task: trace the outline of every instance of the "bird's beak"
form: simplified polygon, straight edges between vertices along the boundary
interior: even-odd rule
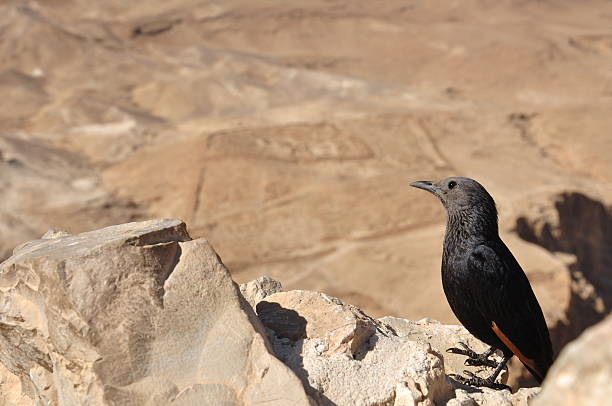
[[[417,181],[410,184],[410,186],[417,188],[419,188],[427,191],[433,194],[437,194],[439,190],[439,188],[432,183],[434,182],[428,181]]]

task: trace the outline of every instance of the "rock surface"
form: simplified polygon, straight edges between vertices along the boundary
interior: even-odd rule
[[[464,365],[462,356],[446,353],[446,349],[464,342],[477,351],[485,351],[488,347],[474,338],[462,327],[442,324],[433,320],[413,321],[391,317],[374,320],[355,307],[321,293],[306,291],[289,291],[270,295],[257,304],[258,316],[267,328],[276,355],[300,377],[308,393],[321,406],[368,406],[387,405],[392,406],[445,404],[456,406],[527,405],[527,400],[539,392],[539,388],[522,389],[512,395],[509,391],[479,390],[468,389],[446,376],[451,373],[460,374],[466,369],[482,375],[491,372]]]
[[[324,355],[343,354],[353,357],[357,354],[376,331],[377,325],[371,318],[355,307],[318,292],[300,291],[276,293],[259,302],[256,307],[257,315],[266,327],[274,331],[279,338],[287,338],[293,341],[307,338],[317,340],[326,348],[319,353]]]
[[[360,310],[339,300],[317,292],[301,291],[290,291],[271,295],[257,305],[258,315],[269,331],[275,354],[300,377],[308,393],[321,406],[433,405],[451,397],[452,389],[445,376],[442,357],[431,349],[429,344],[399,337],[380,323],[363,314]]]
[[[486,388],[477,391],[457,389],[455,393],[455,397],[445,404],[448,406],[529,406],[534,398],[535,399],[540,391],[540,388],[520,388],[516,393],[511,393],[507,390],[501,391],[497,391]]]
[[[404,337],[410,340],[429,343],[434,351],[443,356],[444,360],[445,373],[463,375],[463,371],[467,370],[476,374],[481,374],[489,373],[493,370],[485,369],[486,372],[482,372],[480,367],[466,366],[464,363],[466,357],[461,355],[445,352],[450,347],[461,348],[460,342],[467,344],[470,348],[479,353],[489,350],[489,346],[472,336],[464,327],[456,325],[446,325],[434,320],[426,319],[418,321],[414,321],[392,317],[385,317],[378,320],[383,324],[390,327],[399,337]],[[508,380],[508,375],[507,371],[502,371],[497,381],[505,384]],[[500,360],[502,356],[495,354],[490,358]],[[460,385],[453,381],[456,387]]]
[[[239,288],[242,295],[254,310],[259,302],[268,296],[282,291],[282,287],[281,282],[266,276],[263,276],[247,283],[240,284]]]
[[[44,239],[30,242],[18,247],[13,256],[0,265],[0,362],[21,381],[25,392],[39,404],[68,405],[86,404],[107,405],[165,405],[170,403],[180,405],[222,404],[227,405],[310,405],[301,383],[291,371],[269,352],[267,342],[251,309],[241,298],[239,291],[219,257],[205,240],[191,240],[183,223],[175,220],[159,220],[139,223],[130,223],[76,235],[53,233]]]
[[[576,340],[567,345],[561,353],[550,371],[543,385],[542,392],[533,403],[533,406],[560,405],[572,405],[580,406],[609,404],[612,397],[612,347],[612,316],[608,316],[605,320],[587,330]]]
[[[36,404],[33,399],[27,396],[22,389],[22,384],[19,378],[6,369],[6,368],[0,361],[0,405],[5,406],[33,406]]]

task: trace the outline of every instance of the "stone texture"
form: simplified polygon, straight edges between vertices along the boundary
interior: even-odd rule
[[[159,220],[139,223],[130,223],[76,235],[55,234],[50,238],[29,242],[19,247],[12,257],[0,265],[0,361],[13,374],[20,379],[25,391],[39,404],[70,405],[164,405],[170,403],[180,405],[251,405],[263,403],[281,406],[289,404],[309,405],[309,401],[297,377],[270,353],[260,325],[212,247],[204,240],[191,240],[182,222],[174,220]]]
[[[445,374],[461,374],[465,369],[482,376],[493,371],[487,368],[483,373],[480,367],[466,366],[464,363],[466,357],[461,355],[447,353],[446,350],[451,347],[461,348],[459,342],[465,343],[476,352],[481,353],[489,349],[489,346],[472,336],[464,327],[456,325],[446,325],[431,319],[425,319],[418,321],[414,321],[392,317],[385,317],[378,320],[383,324],[390,327],[399,337],[404,337],[410,340],[426,343],[429,343],[434,351],[441,355],[444,360]],[[503,370],[497,382],[506,383],[508,379],[508,373]],[[498,354],[493,354],[492,359],[500,360],[501,356]],[[457,382],[451,380],[456,387],[462,387]]]
[[[393,406],[446,404],[454,406],[526,406],[528,400],[539,392],[540,388],[523,388],[515,392],[467,388],[446,376],[452,373],[461,373],[466,369],[481,375],[490,371],[464,365],[465,357],[446,353],[446,349],[464,342],[477,351],[485,351],[488,347],[473,337],[462,326],[446,325],[430,319],[413,321],[391,317],[374,320],[353,306],[318,292],[302,291],[288,291],[271,295],[257,305],[258,315],[267,328],[276,355],[300,377],[309,395],[321,406],[375,406],[384,405]],[[359,345],[350,347],[350,339],[359,338]],[[359,326],[359,321],[368,325],[367,330]],[[327,351],[332,348],[344,348],[344,351]],[[503,373],[502,382],[507,379],[507,373]],[[342,329],[342,335],[333,334]]]
[[[20,380],[18,377],[7,370],[1,362],[0,365],[0,406],[34,406],[35,404],[34,400],[27,396],[22,389],[22,385]]]
[[[323,342],[316,340],[303,339],[295,341],[279,339],[274,340],[274,352],[300,377],[310,396],[322,406],[365,406],[385,404],[393,404],[395,398],[412,399],[415,405],[432,405],[450,396],[450,387],[444,375],[442,362],[439,355],[433,352],[427,344],[406,340],[396,337],[375,333],[368,342],[363,354],[359,354],[356,359],[344,354],[337,353],[327,357],[321,355]]]
[[[451,389],[445,377],[442,357],[432,350],[429,344],[399,337],[390,329],[366,315],[358,309],[339,300],[317,292],[301,291],[289,291],[271,295],[257,305],[258,315],[268,329],[276,355],[284,362],[301,378],[308,393],[321,406],[430,405],[450,397]]]
[[[250,282],[239,285],[240,291],[242,295],[252,307],[254,309],[259,302],[268,296],[282,291],[282,286],[281,282],[273,279],[266,276],[262,276]]]
[[[339,353],[348,355],[352,357],[357,353],[376,330],[377,326],[373,320],[356,307],[318,292],[302,291],[277,292],[257,304],[256,308],[258,316],[265,326],[274,331],[278,337],[290,339],[294,341],[305,338],[319,340],[325,348],[320,354],[329,355]]]
[[[448,402],[445,406],[528,406],[531,402],[540,392],[540,388],[520,388],[516,393],[511,393],[507,390],[499,391],[493,390],[486,388],[482,388],[478,391],[468,391],[461,389],[455,390],[455,397]]]
[[[612,397],[612,348],[612,316],[609,316],[595,326],[589,328],[576,340],[567,345],[562,351],[549,373],[543,385],[542,392],[533,403],[534,406],[557,405],[572,405],[580,406],[609,404]]]

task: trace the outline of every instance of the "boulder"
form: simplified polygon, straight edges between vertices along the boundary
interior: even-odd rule
[[[283,291],[281,282],[266,276],[262,276],[252,281],[245,283],[239,285],[240,291],[242,295],[254,310],[258,303],[268,296],[275,293]]]
[[[339,353],[348,355],[352,357],[361,350],[365,342],[374,334],[377,326],[376,322],[357,308],[353,306],[319,292],[300,291],[275,293],[256,305],[257,313],[265,326],[273,330],[278,338],[287,338],[294,341],[305,338],[319,340],[323,343],[325,349],[320,354],[329,355]]]
[[[411,340],[397,335],[383,324],[369,317],[355,307],[321,293],[305,291],[290,291],[271,295],[257,305],[257,313],[268,330],[276,355],[300,377],[308,393],[320,406],[429,405],[444,401],[452,396],[452,389],[445,377],[443,359],[428,343]]]
[[[482,371],[482,367],[467,366],[464,363],[466,356],[445,352],[449,347],[461,348],[459,343],[464,343],[476,352],[481,353],[489,349],[489,346],[477,339],[467,331],[464,327],[456,325],[446,325],[431,319],[425,319],[417,321],[408,320],[394,317],[385,317],[378,320],[388,326],[399,336],[415,341],[429,343],[434,351],[443,356],[445,372],[447,375],[452,374],[457,374],[462,375],[465,369],[482,376],[493,371],[489,369]],[[508,371],[502,371],[500,375],[501,379],[498,376],[498,382],[506,383],[508,378]],[[501,358],[501,354],[494,354],[491,358],[499,361]],[[453,380],[454,386],[459,388],[462,386]]]
[[[17,248],[13,256],[0,265],[0,362],[21,381],[24,390],[37,404],[70,405],[92,404],[99,405],[167,405],[255,405],[309,405],[310,401],[297,377],[270,352],[262,328],[213,248],[203,239],[191,240],[183,223],[176,220],[157,220],[115,226],[76,235],[50,233],[43,239],[27,243]]]
[[[468,391],[463,389],[457,389],[455,392],[455,397],[448,402],[445,406],[527,406],[531,400],[539,393],[540,388],[520,388],[516,393],[511,393],[506,390],[499,391],[486,388],[481,388],[478,390],[472,390]]]
[[[393,317],[385,317],[375,321],[359,309],[322,293],[296,290],[271,294],[257,304],[257,314],[266,327],[276,355],[300,377],[309,395],[321,406],[334,406],[353,405],[366,406],[385,405],[394,406],[446,404],[450,406],[526,406],[528,401],[539,392],[541,388],[522,388],[515,392],[468,388],[449,378],[448,374],[461,374],[466,369],[482,375],[491,371],[464,365],[465,357],[445,352],[448,347],[457,347],[461,341],[480,353],[489,347],[475,338],[464,328],[456,325],[445,325],[431,319],[414,321]],[[503,372],[501,382],[506,382],[509,373]],[[494,358],[501,359],[497,353]]]
[[[570,405],[574,406],[589,405],[601,405],[608,404],[612,398],[612,344],[612,316],[608,316],[605,320],[589,328],[576,340],[567,345],[560,354],[550,371],[544,383],[542,392],[533,403],[534,406],[555,405]]]

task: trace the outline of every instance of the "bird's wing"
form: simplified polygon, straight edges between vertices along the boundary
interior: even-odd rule
[[[501,244],[497,245],[480,245],[471,251],[468,259],[469,275],[481,279],[472,286],[479,286],[483,291],[476,295],[476,300],[482,315],[490,322],[490,327],[498,338],[539,378],[543,379],[552,361],[552,348],[550,342],[549,333],[541,309],[528,280],[522,269],[505,245]]]

